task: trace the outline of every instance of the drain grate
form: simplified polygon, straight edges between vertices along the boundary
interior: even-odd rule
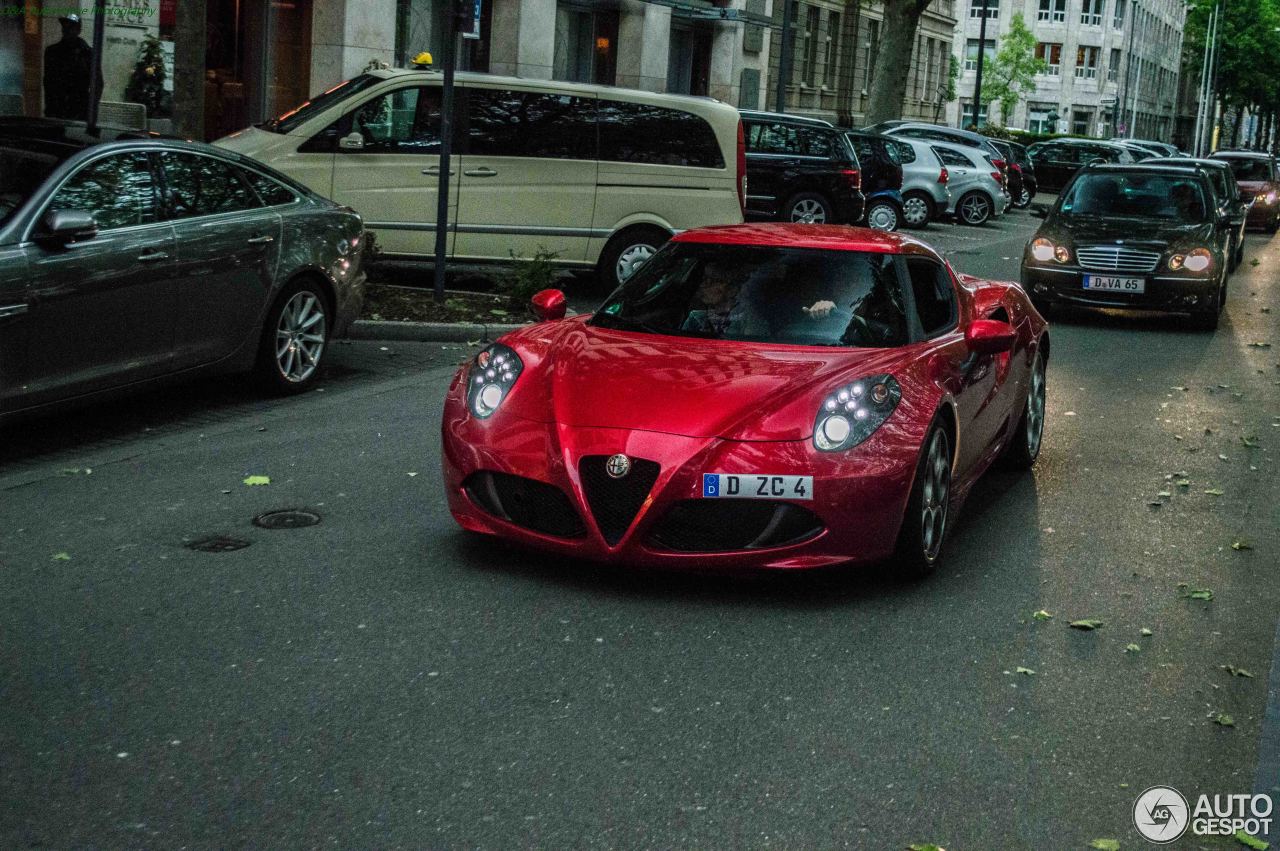
[[[314,512],[298,509],[286,509],[266,512],[253,518],[253,524],[264,529],[293,529],[317,525],[321,520],[321,516]]]
[[[215,536],[187,542],[184,546],[189,549],[202,552],[216,553],[236,551],[250,546],[251,542],[222,536]]]

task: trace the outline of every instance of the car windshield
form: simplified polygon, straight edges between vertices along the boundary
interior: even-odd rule
[[[893,255],[836,250],[686,243],[673,242],[657,253],[609,298],[591,320],[592,325],[659,334],[780,344],[882,348],[903,345],[908,341],[906,309]]]
[[[379,82],[381,78],[367,74],[363,74],[338,84],[285,113],[258,126],[263,129],[283,134],[288,134],[313,117],[323,112],[336,103],[352,95],[365,90]]]
[[[29,150],[0,143],[0,224],[5,223],[15,211],[25,203],[61,161],[62,157],[56,154]]]
[[[1262,158],[1244,157],[1237,158],[1219,157],[1230,165],[1237,181],[1260,182],[1272,180],[1272,173],[1270,161]]]
[[[1194,177],[1164,174],[1114,173],[1083,174],[1075,181],[1060,202],[1059,213],[1067,216],[1124,217],[1157,219],[1196,224],[1205,220],[1209,210],[1200,181]]]

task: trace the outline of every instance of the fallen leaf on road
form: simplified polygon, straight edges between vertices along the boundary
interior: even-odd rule
[[[1233,838],[1241,844],[1255,851],[1266,851],[1269,847],[1269,843],[1252,836],[1246,833],[1242,830],[1238,830],[1233,834]]]
[[[1118,840],[1105,838],[1095,839],[1091,842],[1089,847],[1095,851],[1120,851],[1120,845]]]
[[[1181,582],[1177,584],[1181,598],[1207,601],[1211,601],[1214,597],[1212,590],[1207,588],[1199,588],[1193,589],[1187,582]]]
[[[1208,495],[1219,496],[1224,495],[1224,491],[1220,489],[1216,488],[1205,489],[1204,493]]]
[[[406,474],[410,477],[415,477],[419,474],[416,472],[409,472]]]
[[[1038,621],[1046,621],[1052,619],[1054,615],[1043,609],[1042,609],[1035,612],[1032,617]]]
[[[1170,498],[1172,494],[1168,491],[1161,491],[1156,495],[1161,498]]]
[[[1142,628],[1139,634],[1145,637],[1149,637],[1153,635],[1153,631],[1148,628]]]
[[[1260,342],[1257,341],[1249,343],[1249,347],[1260,348],[1270,348],[1272,343],[1266,342]]]
[[[1227,456],[1224,454],[1219,453],[1221,454],[1218,455],[1219,460],[1223,461],[1225,462],[1229,460]]]
[[[1217,725],[1225,727],[1234,727],[1234,719],[1228,714],[1219,712],[1214,715],[1212,720]]]
[[[243,484],[247,486],[264,486],[270,484],[270,479],[268,476],[258,475],[252,475],[247,477],[243,480]]]
[[[1076,412],[1072,411],[1068,411],[1063,414],[1066,416],[1077,416]]]
[[[1233,676],[1245,678],[1255,678],[1253,674],[1247,670],[1230,665],[1221,665],[1220,668]]]
[[[1231,544],[1231,548],[1237,551],[1252,550],[1253,548],[1251,544],[1241,540],[1236,540]]]
[[[52,560],[59,561],[67,561],[71,560],[71,556],[66,552],[58,552],[52,556]]]
[[[1032,669],[1020,666],[1015,669],[1015,673],[1030,676],[1034,676],[1036,673],[1036,671]]]
[[[1172,386],[1170,389],[1186,392],[1189,388],[1185,386]]]
[[[1130,653],[1137,653],[1141,652],[1141,647],[1137,644],[1131,643],[1126,646],[1125,652]]]
[[[65,468],[60,471],[59,475],[67,476],[82,475],[88,475],[92,474],[92,468]]]
[[[1179,479],[1176,483],[1177,486],[1181,488],[1189,488],[1191,483],[1189,479]]]
[[[907,851],[946,851],[946,849],[934,844],[913,844],[908,847]]]
[[[1241,436],[1241,441],[1244,446],[1251,448],[1255,448],[1260,445],[1255,437],[1245,436]]]
[[[1100,620],[1088,619],[1083,619],[1070,622],[1069,627],[1082,630],[1094,630],[1102,626],[1104,622]]]

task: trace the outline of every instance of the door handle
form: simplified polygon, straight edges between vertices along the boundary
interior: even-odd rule
[[[6,318],[16,316],[27,312],[29,308],[29,304],[24,303],[4,306],[0,306],[0,318]]]
[[[165,260],[169,258],[169,254],[165,252],[156,250],[147,251],[138,256],[137,260],[140,262],[155,262]]]
[[[433,166],[422,169],[421,172],[423,175],[436,176],[440,175],[440,166]],[[451,169],[448,176],[454,176],[457,172]]]
[[[247,239],[247,243],[251,245],[261,245],[270,244],[275,241],[275,237],[270,235],[262,235]]]
[[[496,176],[498,172],[487,167],[480,167],[482,168],[464,170],[463,175],[477,177],[489,177]]]

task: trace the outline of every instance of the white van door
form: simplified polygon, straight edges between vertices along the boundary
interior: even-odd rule
[[[338,120],[332,199],[355,209],[364,219],[366,228],[374,233],[384,254],[428,258],[434,254],[439,181],[440,105],[441,90],[438,85],[409,84],[366,100]],[[451,223],[457,216],[458,170],[455,158],[449,205]]]
[[[458,259],[510,260],[511,256],[530,258],[540,251],[553,252],[559,261],[584,261],[591,236],[597,181],[595,103],[593,98],[539,91],[471,86],[459,89],[460,187],[454,253]]]

